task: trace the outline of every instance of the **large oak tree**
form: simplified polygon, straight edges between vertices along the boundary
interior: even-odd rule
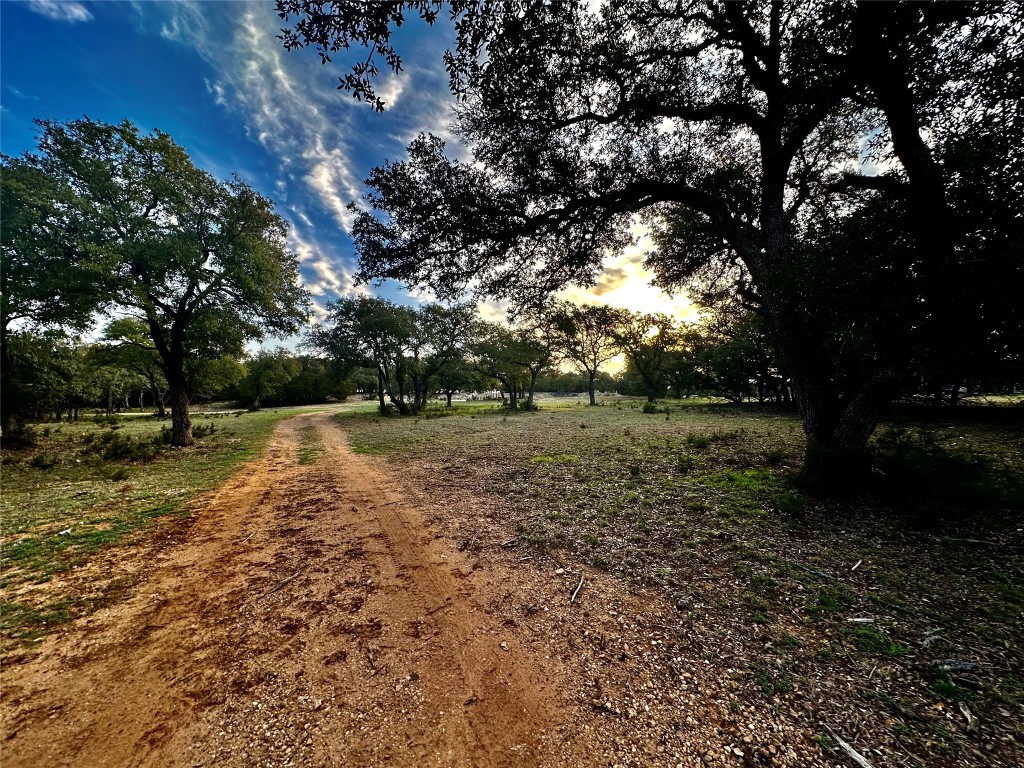
[[[38,174],[62,194],[52,196],[36,228],[39,241],[72,255],[69,265],[95,275],[102,289],[99,306],[111,313],[134,318],[144,323],[166,378],[173,425],[172,443],[180,447],[192,444],[186,363],[240,353],[244,341],[293,332],[306,314],[307,293],[298,283],[298,259],[286,246],[287,224],[274,210],[274,204],[236,177],[224,183],[196,167],[182,148],[160,130],[146,136],[127,120],[115,126],[86,118],[66,123],[39,121],[38,153],[26,155],[18,161]]]
[[[1010,87],[992,95],[986,67],[1010,74],[1020,59],[1020,14],[1011,4],[661,1],[613,0],[597,4],[527,0],[462,0],[448,4],[459,36],[457,47],[445,57],[458,103],[457,130],[473,150],[473,163],[452,161],[439,140],[423,136],[410,146],[407,161],[386,163],[370,175],[369,205],[354,227],[364,279],[394,278],[454,295],[467,288],[524,302],[568,284],[592,281],[606,253],[630,241],[628,224],[645,217],[661,247],[648,260],[666,286],[727,278],[745,303],[764,317],[781,366],[790,378],[807,437],[806,470],[838,480],[865,466],[866,446],[881,409],[907,377],[920,349],[936,349],[956,327],[956,311],[944,306],[948,284],[974,254],[949,192],[958,180],[938,149],[953,126],[969,145],[972,124],[1000,115],[1015,136],[1022,120]],[[359,43],[375,46],[392,69],[402,64],[389,35],[405,11],[432,21],[443,4],[424,0],[352,6],[291,0],[279,2],[287,47],[316,46],[324,56]],[[342,84],[372,102],[374,68],[359,64]],[[859,224],[886,232],[884,250],[862,248],[851,235]],[[1010,144],[992,166],[1020,165],[1020,153]],[[890,316],[901,346],[885,339]],[[863,289],[876,292],[864,301],[846,294]],[[865,155],[882,173],[865,173]]]

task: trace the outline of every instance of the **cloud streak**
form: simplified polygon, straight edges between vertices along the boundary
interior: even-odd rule
[[[250,137],[278,159],[280,172],[298,177],[340,228],[347,229],[354,219],[346,204],[360,196],[359,174],[354,169],[352,148],[348,139],[351,108],[335,89],[325,87],[322,71],[311,72],[310,60],[296,56],[289,57],[275,38],[274,17],[262,3],[232,3],[230,14],[219,22],[216,35],[209,19],[208,8],[192,2],[177,2],[165,7],[169,14],[160,26],[160,35],[166,39],[193,47],[217,72],[216,78],[205,83],[216,104],[240,115]],[[403,84],[398,81],[388,89],[395,99],[401,94]]]
[[[30,0],[28,6],[30,10],[54,20],[70,23],[77,23],[91,20],[94,16],[82,3],[63,0]]]

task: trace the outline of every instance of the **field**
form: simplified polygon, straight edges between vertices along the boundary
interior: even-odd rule
[[[786,413],[681,400],[645,413],[641,402],[618,398],[591,409],[568,399],[548,398],[535,413],[509,414],[486,402],[433,407],[419,418],[380,418],[361,403],[334,409],[333,424],[300,416],[284,434],[277,422],[299,411],[200,416],[201,446],[178,453],[159,448],[154,457],[135,455],[162,427],[159,421],[136,418],[42,429],[36,450],[4,456],[4,633],[8,660],[27,670],[46,632],[132,598],[148,577],[153,555],[223,535],[233,548],[266,540],[253,551],[274,601],[303,570],[282,566],[302,519],[316,520],[318,539],[299,559],[329,558],[322,594],[307,584],[305,605],[317,604],[316,621],[293,606],[286,639],[314,625],[341,584],[367,593],[344,598],[353,614],[392,593],[373,548],[382,535],[406,542],[395,582],[439,565],[477,588],[460,619],[439,626],[437,638],[503,633],[522,664],[557,665],[559,717],[535,717],[555,734],[571,732],[576,756],[601,756],[610,763],[645,766],[672,757],[685,765],[846,765],[841,737],[876,765],[1012,766],[1024,759],[1024,538],[1021,510],[1024,436],[1019,428],[989,424],[892,422],[880,427],[876,448],[880,470],[862,492],[840,500],[816,498],[796,481],[803,439],[797,419]],[[231,530],[198,514],[195,499],[234,475],[238,496],[281,495],[278,522]],[[354,634],[367,677],[409,686],[396,667],[416,654],[401,631],[389,636],[388,613],[422,608],[381,603],[372,635]],[[365,525],[391,504],[422,510],[425,522],[407,542],[396,521],[361,539],[322,543],[350,525]],[[272,432],[276,437],[263,491],[235,472],[262,454]],[[349,472],[362,479],[352,501],[329,501],[348,492]],[[395,726],[367,715],[365,727],[379,736]],[[421,538],[439,550],[427,558],[408,548]],[[286,494],[272,480],[278,469],[291,480]],[[348,465],[337,440],[347,440],[355,456]],[[369,511],[345,523],[349,504]],[[255,587],[232,587],[235,604]],[[428,594],[442,576],[416,584]],[[231,637],[255,636],[247,623]]]
[[[0,623],[3,643],[34,641],[48,629],[107,603],[130,585],[133,577],[123,573],[111,579],[111,572],[93,567],[111,545],[128,546],[140,536],[155,535],[151,527],[165,519],[188,514],[187,502],[223,482],[244,463],[260,455],[273,428],[280,419],[309,409],[291,408],[260,411],[196,413],[193,417],[198,446],[188,450],[167,449],[162,438],[170,421],[139,415],[87,418],[77,423],[44,424],[36,426],[37,445],[30,449],[4,452],[0,501],[0,588],[4,593]]]
[[[629,400],[588,409],[555,400],[538,413],[509,416],[485,408],[411,423],[361,414],[339,416],[356,450],[378,456],[411,486],[454,495],[485,497],[516,535],[517,552],[588,565],[640,588],[655,584],[682,617],[682,637],[707,639],[708,662],[725,665],[738,684],[735,706],[835,713],[832,721],[843,722],[854,709],[872,713],[853,725],[867,740],[913,756],[908,764],[999,764],[997,758],[976,753],[978,722],[998,733],[988,744],[1009,765],[1022,758],[1021,706],[1024,702],[1024,554],[1020,509],[1024,441],[1019,430],[973,424],[887,424],[880,430],[879,454],[917,479],[894,487],[881,478],[860,497],[824,502],[802,492],[794,481],[803,443],[798,420],[788,414],[685,403],[670,404],[651,414]],[[471,543],[474,531],[468,526],[452,536]],[[817,733],[822,745],[835,745],[827,731]]]

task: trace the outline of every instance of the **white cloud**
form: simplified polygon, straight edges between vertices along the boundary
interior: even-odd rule
[[[66,0],[30,0],[28,4],[30,10],[54,20],[72,23],[90,21],[94,16],[83,3]]]
[[[313,237],[304,235],[302,228],[293,222],[289,231],[289,246],[298,256],[302,271],[307,278],[306,287],[314,297],[314,310],[319,316],[323,311],[322,303],[326,300],[342,296],[369,295],[368,286],[355,284],[354,274],[330,255]],[[296,208],[295,213],[298,218],[308,220],[304,212]]]
[[[346,205],[360,196],[359,174],[355,172],[347,139],[350,105],[322,74],[319,63],[310,57],[288,56],[276,39],[276,17],[261,2],[233,3],[229,29],[213,31],[208,10],[201,3],[177,2],[161,7],[168,15],[159,28],[162,37],[192,47],[217,71],[217,77],[205,85],[216,104],[241,115],[248,134],[278,159],[281,169],[292,168],[338,225],[347,229],[353,218]],[[391,99],[397,99],[405,87],[402,77],[391,77],[384,86]]]

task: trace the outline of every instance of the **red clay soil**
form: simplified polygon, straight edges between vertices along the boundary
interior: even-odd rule
[[[5,672],[3,765],[16,766],[382,765],[495,766],[536,764],[560,722],[552,691],[561,682],[555,665],[527,651],[482,610],[494,585],[474,576],[457,552],[445,551],[421,518],[365,459],[350,453],[340,429],[322,414],[282,422],[266,455],[204,502],[183,543],[166,548],[130,599],[47,641],[38,657]],[[300,426],[315,423],[325,448],[318,463],[302,466],[297,461]]]

